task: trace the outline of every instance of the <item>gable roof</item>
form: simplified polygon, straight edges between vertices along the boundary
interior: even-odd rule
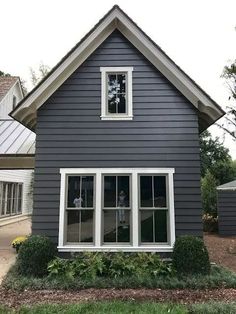
[[[43,104],[63,83],[88,57],[116,28],[145,56],[195,107],[196,107],[199,117],[199,123],[201,132],[225,114],[218,104],[207,94],[182,70],[171,60],[159,46],[155,43],[133,22],[129,16],[116,5],[93,27],[93,28],[77,45],[72,48],[69,52],[48,74],[16,107],[10,114],[14,118],[33,131],[36,125],[37,111]]]
[[[233,181],[226,183],[217,187],[217,190],[236,190],[236,180],[233,180]]]
[[[0,76],[0,101],[4,98],[10,89],[19,79],[18,77],[10,76]]]

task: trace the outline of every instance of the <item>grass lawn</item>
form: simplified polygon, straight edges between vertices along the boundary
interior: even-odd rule
[[[19,275],[16,271],[15,266],[10,270],[2,283],[4,288],[23,291],[24,289],[39,290],[43,289],[72,290],[78,290],[88,288],[149,288],[172,289],[211,289],[224,287],[225,288],[236,288],[236,274],[219,266],[212,266],[210,275],[199,275],[179,276],[175,275],[169,276],[160,276],[156,277],[152,276],[148,276],[140,277],[136,276],[112,278],[102,277],[97,277],[93,279],[67,278],[63,277],[54,278],[50,277],[37,278],[33,277],[26,277]]]
[[[154,313],[163,314],[188,314],[232,314],[236,313],[236,304],[234,303],[229,304],[223,303],[217,303],[195,304],[187,306],[185,305],[178,305],[161,303],[147,302],[140,303],[134,302],[128,302],[114,301],[112,302],[96,302],[90,303],[72,304],[58,305],[54,304],[38,305],[30,307],[22,307],[16,310],[0,307],[0,314],[11,314],[15,313],[24,314],[55,314],[59,313],[64,314],[88,314],[92,313],[101,314],[105,313],[110,314],[122,313],[123,314],[129,313],[142,314],[150,314]]]

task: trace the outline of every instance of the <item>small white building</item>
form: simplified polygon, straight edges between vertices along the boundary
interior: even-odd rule
[[[28,215],[32,212],[32,192],[33,170],[33,166],[32,162],[35,148],[35,134],[21,124],[11,118],[9,114],[17,105],[23,97],[23,93],[20,81],[18,77],[6,76],[1,76],[0,79],[0,222],[7,221],[18,214],[20,217]]]

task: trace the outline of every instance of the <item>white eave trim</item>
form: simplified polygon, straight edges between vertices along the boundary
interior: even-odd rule
[[[74,52],[72,52],[60,66],[22,103],[20,107],[16,108],[12,115],[18,120],[30,126],[35,123],[37,109],[56,91],[59,87],[89,56],[116,28],[150,61],[199,111],[204,113],[209,117],[209,121],[215,121],[223,115],[224,111],[217,107],[215,103],[200,90],[177,66],[141,32],[138,28],[120,9],[116,7],[77,48]],[[27,120],[28,114],[32,114],[32,118]]]

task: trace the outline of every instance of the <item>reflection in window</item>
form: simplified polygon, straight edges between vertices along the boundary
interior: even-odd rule
[[[166,200],[166,176],[140,176],[140,195],[141,207],[144,208],[166,208],[167,205]]]
[[[109,73],[111,74],[107,74],[107,84],[108,107],[107,109],[108,113],[114,114],[127,113],[126,106],[126,74],[124,73]]]
[[[103,183],[104,188],[103,199],[103,204],[104,208],[103,212],[104,230],[104,243],[115,242],[130,242],[130,210],[128,209],[130,205],[130,176],[113,176],[105,175]]]
[[[78,175],[80,176],[68,176],[68,182],[67,205],[67,242],[89,243],[93,243],[94,225],[94,212],[93,208],[94,204],[94,176]]]
[[[69,208],[73,207],[80,208],[93,208],[93,203],[94,185],[93,180],[94,182],[94,177],[92,176],[69,176],[68,179],[68,188],[67,207]]]
[[[147,242],[151,243],[160,242],[166,243],[167,241],[167,211],[165,210],[141,210],[141,242],[143,243]]]

